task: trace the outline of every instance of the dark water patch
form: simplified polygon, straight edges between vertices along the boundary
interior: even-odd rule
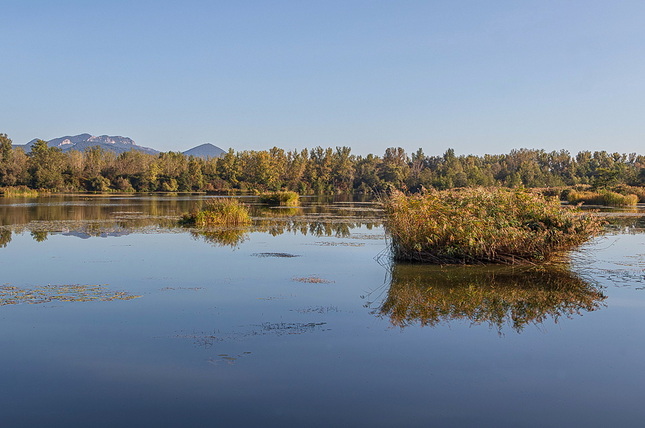
[[[262,258],[272,257],[281,258],[292,258],[301,257],[301,255],[291,254],[292,253],[274,252],[263,252],[261,253],[254,253],[250,255],[252,256]]]
[[[319,242],[315,242],[311,245],[314,245],[332,247],[342,246],[347,247],[361,247],[365,245],[364,243],[347,242],[325,241],[317,241]]]
[[[307,277],[296,277],[292,278],[292,281],[296,282],[314,284],[330,284],[335,282],[336,281],[329,280],[315,276],[309,276]]]
[[[334,306],[314,306],[310,307],[297,309],[292,310],[292,311],[303,314],[315,313],[319,314],[336,313],[341,312],[338,307]]]

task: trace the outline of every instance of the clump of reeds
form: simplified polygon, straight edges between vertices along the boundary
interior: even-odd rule
[[[638,196],[638,202],[645,203],[645,187],[638,186],[618,185],[613,190],[624,195],[632,194]]]
[[[522,190],[477,188],[445,191],[434,191],[421,195],[406,196],[397,192],[384,201],[392,252],[395,260],[440,264],[515,263],[533,263],[551,260],[584,242],[601,230],[602,220],[589,214],[585,215],[573,209],[562,208],[557,200],[548,199],[541,195]]]
[[[179,222],[184,225],[202,227],[218,225],[225,225],[234,226],[238,225],[249,224],[251,220],[248,207],[235,199],[221,198],[209,202],[200,210],[184,214]]]
[[[299,205],[299,196],[296,192],[290,191],[283,191],[279,192],[275,192],[267,193],[260,195],[260,202],[275,206],[287,206],[291,207]]]
[[[36,197],[40,194],[37,190],[28,188],[28,187],[23,185],[21,186],[12,186],[0,188],[0,196],[11,197]]]
[[[598,192],[588,191],[580,191],[572,190],[568,192],[567,199],[570,203],[580,203],[596,205],[619,206],[625,206],[636,205],[640,198],[637,195],[631,194],[624,195],[619,193],[607,190],[603,190]]]

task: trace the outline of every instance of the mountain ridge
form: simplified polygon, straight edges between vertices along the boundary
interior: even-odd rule
[[[149,147],[139,146],[130,137],[102,135],[96,136],[87,133],[84,133],[72,136],[65,136],[47,140],[48,146],[60,148],[64,153],[72,150],[83,151],[91,147],[100,147],[105,150],[114,152],[118,154],[132,150],[136,150],[148,154],[157,154],[161,151]],[[182,152],[185,156],[192,156],[206,159],[220,157],[225,151],[218,147],[210,143],[205,143]],[[23,145],[14,145],[15,148],[22,148],[27,152],[31,151],[31,148],[38,139],[34,139]]]

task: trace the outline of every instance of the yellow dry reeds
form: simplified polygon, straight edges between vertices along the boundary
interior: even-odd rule
[[[607,190],[597,192],[589,191],[582,191],[570,190],[567,196],[568,201],[573,204],[581,203],[595,205],[620,206],[627,206],[636,205],[639,201],[639,197],[634,194],[626,194],[626,195]]]
[[[523,190],[475,188],[445,191],[432,191],[422,195],[406,196],[400,193],[394,194],[384,202],[387,215],[387,227],[395,260],[438,264],[517,263],[532,263],[552,260],[563,252],[579,245],[601,230],[602,220],[589,214],[584,214],[569,208],[562,208],[557,200]]]
[[[260,202],[275,206],[284,206],[293,207],[299,205],[299,196],[296,192],[290,191],[285,191],[281,192],[277,192],[267,193],[260,195]]]
[[[181,218],[180,223],[184,225],[202,227],[222,225],[233,226],[249,224],[251,220],[248,207],[235,199],[224,198],[220,198],[209,202],[200,210],[185,214]]]

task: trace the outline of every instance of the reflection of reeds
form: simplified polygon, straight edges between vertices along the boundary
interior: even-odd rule
[[[590,284],[563,267],[546,269],[528,268],[514,268],[497,266],[446,267],[396,264],[392,269],[391,283],[387,296],[377,311],[380,315],[389,317],[393,325],[404,327],[408,325],[418,323],[424,326],[431,326],[455,320],[465,320],[475,324],[488,324],[501,332],[504,326],[508,326],[519,333],[527,324],[538,324],[552,317],[556,321],[562,317],[570,317],[585,311],[593,311],[600,308],[605,297],[598,287]]]
[[[225,228],[226,229],[203,229],[190,231],[192,236],[197,239],[202,239],[207,242],[216,246],[224,246],[237,247],[248,238],[248,229]]]

